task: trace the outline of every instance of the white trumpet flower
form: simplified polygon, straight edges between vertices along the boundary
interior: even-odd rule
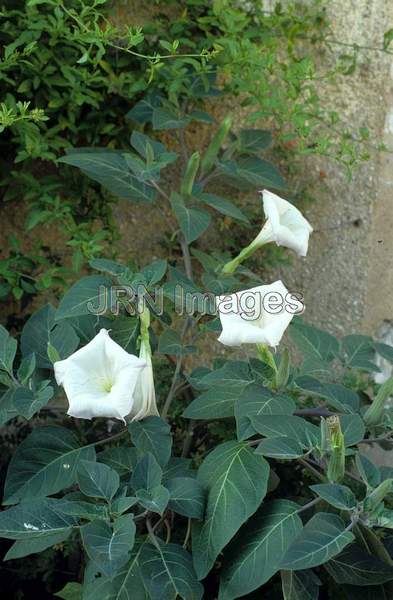
[[[313,230],[310,224],[296,207],[281,197],[267,190],[262,190],[264,212],[267,220],[260,233],[255,239],[253,244],[257,247],[270,242],[274,242],[278,245],[287,247],[295,251],[299,256],[307,256],[309,237]]]
[[[111,339],[107,330],[102,330],[86,345],[64,360],[58,361],[54,363],[55,376],[57,383],[63,387],[69,403],[68,415],[84,419],[90,419],[97,417],[116,418],[124,421],[124,417],[132,413],[135,402],[134,391],[142,371],[146,366],[146,361],[126,352],[121,346]]]
[[[150,346],[149,343],[142,339],[139,357],[146,363],[142,370],[138,379],[134,393],[134,402],[130,416],[132,420],[140,420],[150,415],[159,415],[156,404],[156,398]]]
[[[222,328],[222,332],[218,339],[222,344],[230,346],[238,346],[242,344],[263,344],[274,347],[278,345],[286,329],[290,323],[295,313],[299,312],[299,308],[303,307],[297,297],[289,293],[283,283],[279,280],[269,285],[262,285],[246,290],[237,292],[231,295],[217,297],[217,305]]]

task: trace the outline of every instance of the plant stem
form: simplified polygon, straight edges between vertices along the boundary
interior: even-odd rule
[[[318,497],[316,498],[315,498],[306,504],[302,506],[301,507],[297,512],[298,514],[308,509],[318,503],[321,499],[322,498]]]
[[[312,473],[321,481],[325,482],[325,477],[314,467],[307,461],[303,459],[299,458],[298,461],[303,467],[307,469]]]

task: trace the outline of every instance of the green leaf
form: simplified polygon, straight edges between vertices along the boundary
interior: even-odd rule
[[[5,425],[8,421],[18,415],[18,412],[15,406],[13,401],[16,388],[10,388],[3,393],[0,398],[0,424],[1,426]]]
[[[130,474],[137,463],[137,452],[135,448],[121,446],[119,447],[109,448],[101,452],[97,456],[97,460],[107,465],[116,471],[117,471],[120,476]]]
[[[106,304],[107,296],[112,285],[112,283],[110,279],[95,275],[85,277],[81,279],[70,288],[63,297],[56,312],[56,320],[60,320],[65,318],[74,317],[85,315],[97,314],[102,308]]]
[[[378,370],[378,367],[372,362],[375,357],[374,343],[371,337],[359,335],[351,335],[341,338],[341,346],[345,359],[346,367],[357,368],[371,372]]]
[[[166,354],[176,356],[182,356],[190,353],[194,353],[197,349],[193,346],[186,346],[182,341],[179,335],[174,329],[166,328],[161,335],[159,339],[158,352],[161,354]]]
[[[356,465],[360,475],[363,481],[364,481],[368,488],[376,488],[381,482],[381,474],[377,467],[365,456],[361,453],[357,453],[355,459]]]
[[[156,92],[148,94],[141,100],[134,105],[130,111],[125,115],[127,119],[132,119],[137,122],[143,124],[152,120],[153,112],[156,107],[160,106],[162,99],[160,95]]]
[[[118,489],[120,484],[120,479],[118,473],[105,464],[85,460],[81,460],[77,468],[77,482],[82,493],[88,496],[105,499],[105,500],[110,501]]]
[[[17,377],[20,382],[24,385],[29,381],[35,370],[36,366],[36,357],[34,352],[22,358],[20,365],[17,372]]]
[[[40,553],[56,544],[59,544],[65,541],[69,536],[72,530],[71,527],[59,532],[50,534],[44,537],[19,540],[16,540],[4,557],[4,561],[21,558],[33,554]]]
[[[378,585],[393,580],[393,566],[382,561],[372,554],[369,554],[357,544],[351,544],[344,549],[338,556],[336,556],[324,565],[328,572],[338,584],[349,584],[359,586]]]
[[[141,572],[140,557],[142,548],[144,543],[139,540],[136,540],[131,556],[130,560],[119,572],[111,582],[111,594],[107,600],[150,600],[150,596],[148,595],[144,585]],[[94,593],[94,588],[92,594],[83,600],[104,600],[101,593]]]
[[[280,460],[290,460],[299,458],[303,456],[305,452],[301,444],[296,440],[284,436],[280,437],[268,438],[261,441],[255,451],[258,454]]]
[[[122,316],[118,315],[108,326],[110,329],[110,335],[113,340],[120,345],[123,349],[132,354],[138,355],[137,345],[140,332],[140,322],[138,317]]]
[[[265,150],[271,145],[272,141],[272,135],[270,131],[257,129],[241,129],[238,136],[239,144],[239,148],[240,152],[251,154],[259,154]]]
[[[149,544],[145,544],[142,549],[140,559],[141,570],[144,583],[152,600],[175,600],[178,596],[184,600],[200,600],[203,595],[203,586],[197,581],[193,567],[191,558],[187,551],[177,544],[164,544],[161,540],[157,539],[157,545]]]
[[[152,121],[153,129],[157,130],[170,129],[177,129],[186,127],[189,121],[188,117],[182,118],[177,117],[174,113],[169,110],[165,108],[158,107],[153,110]]]
[[[131,478],[131,484],[134,490],[138,490],[142,489],[150,491],[160,485],[162,478],[162,470],[154,456],[151,453],[147,452],[137,464]]]
[[[63,599],[64,600],[82,600],[82,587],[80,583],[74,582],[68,582],[62,590],[54,594],[55,596]]]
[[[25,387],[20,387],[16,388],[13,399],[14,405],[20,415],[24,416],[27,419],[31,419],[33,415],[37,413],[42,408],[47,405],[49,401],[53,396],[54,392],[53,387],[48,386],[43,389],[34,392],[30,389]]]
[[[321,583],[317,576],[311,571],[281,571],[282,587],[284,600],[318,600],[319,596],[319,587]]]
[[[198,208],[191,208],[187,206],[181,196],[175,192],[172,192],[170,199],[171,205],[186,241],[189,244],[199,238],[206,230],[209,227],[211,220],[210,214]]]
[[[365,434],[365,426],[363,421],[359,415],[340,415],[340,422],[343,435],[344,433],[344,438],[345,446],[352,446],[356,444],[364,438]]]
[[[169,502],[170,494],[167,488],[162,485],[157,485],[156,487],[152,487],[148,490],[140,489],[136,491],[136,497],[138,501],[143,507],[152,512],[156,512],[162,516]]]
[[[62,427],[48,426],[46,427],[38,427],[19,445],[10,462],[7,473],[3,504],[12,504],[22,500],[41,498],[54,494],[76,483],[76,473],[79,460],[94,460],[95,452],[93,447],[80,447],[78,441],[72,432]]]
[[[153,202],[156,196],[156,191],[152,186],[140,180],[131,173],[128,166],[127,157],[131,155],[121,151],[90,151],[88,152],[77,149],[71,153],[57,160],[59,162],[78,167],[82,172],[95,181],[96,181],[113,194],[118,197],[127,199],[142,204],[149,204]]]
[[[172,510],[177,513],[190,518],[200,519],[204,516],[205,496],[205,492],[203,487],[197,480],[190,477],[175,477],[170,479],[166,482],[166,486],[170,494],[169,507]]]
[[[319,362],[323,364],[331,361],[334,357],[338,355],[339,349],[339,345],[337,339],[333,336],[326,332],[308,325],[298,323],[290,328],[290,334],[292,339],[306,358],[310,359],[318,363]]]
[[[12,373],[13,365],[14,360],[17,348],[17,341],[9,335],[8,331],[0,324],[0,370],[4,370],[8,373]]]
[[[163,144],[136,130],[135,129],[132,133],[130,141],[132,146],[144,159],[148,159],[148,151],[147,149],[149,144],[153,152],[153,158],[156,158],[167,151]]]
[[[235,414],[237,426],[237,435],[239,440],[246,439],[256,433],[256,431],[252,424],[252,417],[260,415],[283,415],[281,414],[291,415],[297,407],[291,398],[275,393],[259,384],[252,384],[243,389],[235,402]]]
[[[346,530],[344,523],[341,518],[334,514],[320,512],[314,515],[307,523],[300,534],[290,547],[281,564],[281,569],[294,570],[302,570],[323,564],[342,551],[348,544],[354,540],[352,532]]]
[[[146,280],[148,288],[159,282],[164,276],[167,270],[167,260],[155,260],[148,265],[142,270],[142,274]]]
[[[318,496],[333,506],[341,510],[350,510],[356,507],[357,501],[351,489],[345,486],[337,484],[319,484],[311,486],[310,487]]]
[[[275,166],[270,163],[255,156],[242,156],[236,160],[230,160],[220,163],[219,167],[221,172],[225,177],[226,182],[241,190],[247,190],[256,187],[260,189],[267,188],[271,188],[281,190],[287,190],[287,186],[283,178]]]
[[[393,347],[389,345],[382,343],[378,343],[374,342],[374,347],[376,352],[386,360],[390,362],[391,363],[393,363]]]
[[[196,198],[221,213],[225,215],[245,223],[249,223],[249,219],[245,215],[237,206],[228,200],[214,194],[210,193],[203,193],[199,195]]]
[[[266,494],[269,475],[269,465],[261,456],[257,456],[247,444],[230,441],[216,447],[204,460],[198,472],[198,480],[208,491],[206,514],[204,523],[195,523],[193,529],[193,551],[194,565],[199,579],[204,578],[213,565],[216,558],[219,553],[243,524],[256,510]]]
[[[284,436],[296,440],[299,444],[305,448],[315,447],[318,443],[320,439],[320,433],[319,428],[300,417],[289,415],[262,415],[252,416],[251,421],[253,426],[258,433],[270,438],[274,438]]]
[[[25,501],[4,511],[0,512],[0,537],[17,540],[33,539],[49,539],[50,536],[70,533],[72,528],[78,526],[78,520],[73,516],[64,514],[59,507],[59,503],[63,506],[65,501],[60,501],[53,498],[42,498]]]
[[[269,503],[256,513],[240,531],[225,551],[220,587],[219,600],[230,600],[242,597],[258,588],[268,581],[277,571],[282,560],[289,547],[302,529],[302,522],[297,513],[299,509],[299,505],[287,500],[277,500]]]
[[[104,575],[112,578],[129,559],[134,544],[136,528],[133,519],[132,515],[125,515],[118,517],[110,526],[107,522],[99,521],[89,523],[80,528],[83,544],[89,557],[97,566]]]
[[[212,388],[200,395],[189,404],[183,413],[183,417],[196,420],[201,419],[211,420],[209,419],[232,417],[234,416],[234,409],[235,401],[238,396],[238,391],[229,388],[219,387],[212,387]]]
[[[141,453],[150,452],[155,458],[162,468],[168,463],[171,454],[172,444],[172,437],[170,427],[167,422],[157,416],[151,416],[139,421],[135,421],[129,424],[128,427],[132,442]]]
[[[21,339],[21,348],[23,356],[27,357],[34,353],[35,354],[37,367],[52,369],[52,364],[48,357],[48,344],[50,344],[55,348],[61,359],[67,358],[78,346],[80,340],[73,327],[67,323],[56,324],[55,321],[56,310],[49,304],[47,304],[28,319],[23,329]]]
[[[295,381],[296,385],[310,393],[323,398],[326,399],[328,404],[341,412],[348,412],[352,413],[358,411],[359,407],[359,396],[354,391],[339,384],[324,383],[310,376],[303,376],[297,378]]]

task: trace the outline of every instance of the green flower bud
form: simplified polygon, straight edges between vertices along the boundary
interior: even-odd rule
[[[388,494],[393,492],[393,479],[389,478],[384,481],[374,490],[369,495],[364,502],[364,511],[370,512],[374,510],[384,499]]]
[[[370,427],[378,425],[382,420],[384,412],[385,407],[385,403],[388,397],[393,394],[393,377],[391,377],[380,387],[378,392],[374,400],[367,410],[364,415],[364,420],[366,424]]]
[[[204,174],[213,166],[219,151],[230,130],[232,123],[231,117],[227,116],[223,121],[218,130],[207,149],[203,158],[201,162],[201,169]]]
[[[195,152],[190,158],[188,162],[185,174],[181,186],[181,194],[185,196],[191,196],[196,175],[198,171],[200,163],[200,156],[199,152]]]
[[[340,420],[338,416],[333,416],[326,419],[329,436],[330,446],[330,455],[328,461],[327,477],[330,482],[338,482],[343,479],[345,472],[345,449],[344,436],[341,430]]]

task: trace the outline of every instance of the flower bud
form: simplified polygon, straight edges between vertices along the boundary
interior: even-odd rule
[[[369,406],[364,415],[364,420],[367,426],[372,427],[378,425],[382,420],[384,412],[385,407],[385,403],[388,398],[393,392],[393,377],[390,377],[385,383],[381,385],[377,394],[371,405]]]
[[[330,454],[328,461],[327,477],[330,482],[338,482],[343,479],[345,472],[345,449],[344,436],[341,430],[340,420],[338,416],[333,416],[326,419],[326,422],[328,430],[330,445]]]

